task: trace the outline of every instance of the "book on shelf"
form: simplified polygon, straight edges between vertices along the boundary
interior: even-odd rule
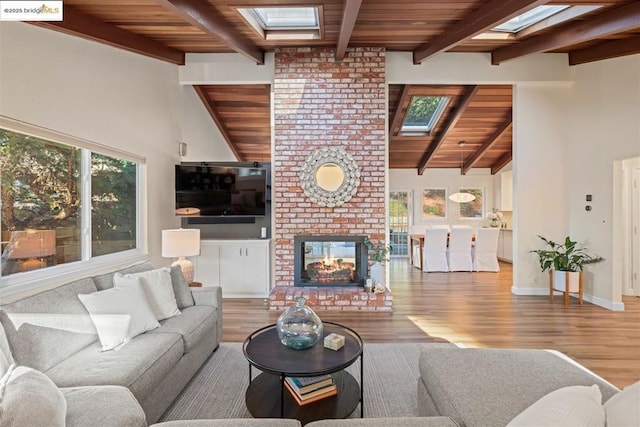
[[[333,379],[331,375],[327,374],[327,375],[316,376],[312,377],[286,377],[286,382],[288,382],[291,387],[301,395],[329,385],[333,385]]]
[[[333,396],[337,394],[337,386],[333,384],[324,387],[301,395],[292,388],[288,381],[284,381],[285,387],[290,393],[294,399],[300,406],[304,405],[321,400],[325,398]]]

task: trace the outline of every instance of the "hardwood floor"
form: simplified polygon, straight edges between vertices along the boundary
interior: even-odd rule
[[[520,348],[538,348],[553,349],[563,352],[618,387],[623,387],[640,380],[640,298],[624,296],[625,312],[613,312],[585,302],[581,307],[573,297],[569,306],[565,306],[558,296],[552,304],[546,296],[515,296],[510,293],[512,272],[510,264],[501,263],[501,273],[423,273],[408,265],[407,259],[394,259],[389,264],[394,304],[394,313],[320,312],[321,318],[342,323],[358,331],[366,342],[433,342],[447,340],[470,347]],[[223,341],[242,341],[254,330],[269,323],[275,322],[280,312],[269,312],[263,299],[224,299]]]

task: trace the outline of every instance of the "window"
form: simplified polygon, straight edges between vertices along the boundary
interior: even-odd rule
[[[430,133],[440,118],[449,101],[449,97],[431,96],[413,96],[404,119],[401,131],[402,135],[425,135]]]
[[[422,217],[427,219],[432,218],[446,218],[447,214],[446,210],[447,204],[447,195],[446,189],[426,188],[428,189],[423,189],[422,196]]]
[[[470,193],[476,196],[476,199],[470,202],[463,203],[459,203],[459,210],[460,218],[471,218],[484,219],[484,202],[483,193],[484,193],[482,188],[462,188],[458,191],[466,193]]]
[[[412,207],[410,201],[410,191],[391,191],[389,195],[389,218],[390,236],[391,256],[397,255],[406,256],[408,253],[408,243],[409,225],[412,221],[411,215]]]
[[[113,156],[92,152],[88,149],[7,129],[0,128],[0,181],[2,209],[0,216],[1,242],[1,277],[62,265],[138,248],[138,163]],[[84,202],[83,194],[90,195],[90,201]]]
[[[570,7],[566,5],[543,5],[532,9],[505,22],[491,29],[494,31],[499,31],[503,32],[516,33],[551,16]]]
[[[249,25],[263,38],[267,40],[300,39],[319,39],[322,37],[321,30],[321,8],[318,6],[298,6],[294,7],[272,7],[250,8],[238,8],[237,10]]]

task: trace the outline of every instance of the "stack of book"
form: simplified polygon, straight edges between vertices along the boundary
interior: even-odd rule
[[[337,394],[337,388],[331,375],[327,373],[327,375],[308,377],[286,377],[285,382],[285,386],[299,405],[305,405]]]

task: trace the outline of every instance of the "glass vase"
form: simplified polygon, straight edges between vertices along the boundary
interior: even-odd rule
[[[301,297],[295,299],[296,304],[286,309],[279,317],[276,324],[276,329],[280,340],[284,345],[293,349],[300,350],[310,348],[323,338],[323,328],[322,321],[311,308],[305,305],[305,299]]]
[[[499,227],[500,223],[499,219],[492,219],[490,222],[490,226],[495,228],[498,227]]]

